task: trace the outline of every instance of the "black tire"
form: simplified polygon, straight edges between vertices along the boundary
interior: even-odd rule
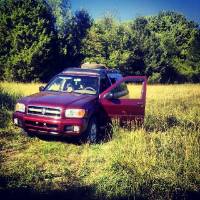
[[[35,137],[35,134],[32,132],[22,129],[23,134],[27,136],[28,137]]]
[[[91,144],[93,144],[97,143],[98,139],[98,126],[97,121],[95,117],[92,117],[89,122],[88,127],[86,133],[86,141]]]

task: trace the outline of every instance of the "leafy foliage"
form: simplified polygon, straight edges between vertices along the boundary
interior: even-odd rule
[[[200,82],[200,32],[199,25],[191,21],[188,21],[185,16],[174,12],[160,12],[157,16],[143,17],[139,17],[134,20],[127,22],[120,22],[110,15],[107,15],[101,19],[94,21],[86,10],[78,10],[72,13],[70,0],[29,0],[25,1],[21,0],[1,0],[0,5],[0,80],[33,81],[41,80],[45,81],[65,68],[70,67],[76,67],[85,62],[90,62],[103,63],[112,68],[117,68],[121,70],[124,75],[147,75],[152,83]]]
[[[27,81],[36,80],[42,78],[44,72],[50,67],[49,63],[53,58],[53,54],[52,49],[54,46],[54,18],[52,14],[49,6],[44,1],[40,0],[26,0],[28,1],[19,0],[17,1],[10,0],[6,1],[1,1],[0,8],[1,17],[0,20],[0,35],[0,61],[1,73],[2,79],[7,80],[14,80]]]
[[[199,62],[200,62],[199,54],[200,46],[200,40],[199,36],[200,32],[198,25],[193,22],[187,20],[184,16],[174,12],[160,12],[157,16],[147,17],[137,17],[133,22],[118,23],[112,18],[107,17],[95,23],[90,30],[85,40],[84,52],[86,57],[84,61],[95,62],[102,62],[111,67],[118,67],[126,74],[137,74],[135,75],[145,74],[153,77],[149,79],[155,82],[183,82],[188,81],[195,82],[199,82],[200,68]]]

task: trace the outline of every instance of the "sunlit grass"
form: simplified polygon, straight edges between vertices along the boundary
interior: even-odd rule
[[[25,83],[27,84],[21,83],[4,82],[0,82],[0,86],[1,90],[8,92],[10,94],[14,94],[29,95],[34,93],[39,92],[39,86],[43,85],[44,84],[36,83]]]
[[[6,99],[8,102],[0,102],[2,106],[0,112],[2,118],[0,121],[0,150],[1,158],[0,177],[4,177],[6,181],[0,187],[5,188],[30,187],[39,191],[56,190],[67,190],[72,187],[88,187],[94,192],[91,194],[100,199],[104,198],[129,197],[142,197],[150,199],[172,199],[179,195],[184,198],[187,196],[189,191],[200,191],[200,165],[199,161],[200,155],[200,85],[160,85],[148,86],[147,95],[146,115],[144,127],[130,131],[125,130],[114,127],[113,137],[109,142],[93,145],[85,144],[81,145],[60,141],[47,141],[36,138],[30,138],[26,136],[12,125],[10,115],[12,111],[13,107],[6,104],[13,105],[18,97],[31,94],[37,92],[40,84],[0,83],[0,89],[1,101]],[[6,120],[2,120],[4,116],[7,116]]]
[[[138,85],[137,85],[133,83],[132,84],[128,84],[127,87],[129,94],[128,93],[128,98],[133,99],[140,99],[142,94],[141,92],[142,90],[142,84]]]

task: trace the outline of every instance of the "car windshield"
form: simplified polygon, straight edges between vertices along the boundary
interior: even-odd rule
[[[64,76],[58,76],[53,80],[49,83],[45,89],[45,91],[59,91],[71,93],[89,94],[93,95],[97,94],[98,90],[98,77],[84,76],[70,75],[66,75]]]

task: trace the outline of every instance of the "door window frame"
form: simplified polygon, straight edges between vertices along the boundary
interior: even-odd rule
[[[125,77],[121,79],[112,85],[99,95],[99,99],[102,100],[100,99],[105,99],[106,94],[110,92],[111,90],[115,88],[120,84],[123,82],[130,80],[142,80],[142,85],[141,98],[139,99],[126,99],[129,100],[142,100],[145,104],[146,98],[146,93],[147,81],[147,77],[145,76],[128,76],[126,77]]]

